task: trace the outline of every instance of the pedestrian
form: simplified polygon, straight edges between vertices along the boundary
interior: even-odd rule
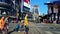
[[[2,25],[1,22],[2,24],[1,19],[1,15],[0,18],[0,34],[2,34],[2,27],[1,29]]]
[[[4,15],[3,17],[2,15],[2,18],[0,20],[0,29],[2,34],[6,34],[6,31],[4,27],[5,27]]]
[[[56,20],[54,20],[53,23],[56,24]]]
[[[17,32],[19,31],[19,26],[20,28],[19,23],[16,23],[16,25],[14,29],[14,31],[18,31]]]
[[[18,32],[20,32],[21,26],[20,22],[21,23],[20,19],[18,22]]]
[[[24,30],[24,21],[25,20],[21,19],[20,26],[20,30]]]
[[[14,29],[16,25],[16,21],[14,20],[12,20],[10,24],[9,22],[9,30],[8,34],[12,34],[10,33],[14,32]],[[15,21],[15,22],[14,23],[14,21]]]
[[[14,19],[16,18],[14,18],[12,26],[13,26],[12,30],[13,28],[13,31],[17,31],[18,33],[19,27],[19,22],[18,24],[17,20]]]
[[[48,20],[46,18],[46,24],[48,24]]]
[[[9,19],[8,15],[5,19],[5,25],[6,33],[8,33],[8,27],[9,29],[8,25],[9,27],[8,17]]]
[[[26,13],[24,20],[24,24],[25,28],[24,34],[28,34],[29,28],[28,18],[28,14]]]

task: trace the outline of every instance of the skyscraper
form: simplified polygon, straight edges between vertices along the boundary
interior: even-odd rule
[[[38,19],[39,14],[38,5],[34,5],[32,8],[33,16],[34,21],[37,17]]]
[[[48,4],[48,9],[49,21],[53,21],[52,22],[56,21],[56,23],[59,23],[60,17],[59,19],[60,15],[59,16],[60,12],[60,3],[59,5],[60,1],[52,1],[54,2],[46,3],[47,6]]]

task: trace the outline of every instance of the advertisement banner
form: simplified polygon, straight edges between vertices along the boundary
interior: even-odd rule
[[[53,8],[53,13],[58,13],[58,6],[55,4]]]
[[[55,9],[57,8],[54,8],[53,13],[58,13],[58,9],[59,8]]]
[[[30,7],[30,0],[24,0],[24,6],[28,7],[29,9]]]
[[[52,13],[51,6],[52,5],[48,5],[48,13],[51,14]]]
[[[50,15],[52,12],[51,8],[48,9]]]
[[[30,11],[30,8],[28,8],[24,6],[23,7],[23,11],[27,11],[26,12]]]

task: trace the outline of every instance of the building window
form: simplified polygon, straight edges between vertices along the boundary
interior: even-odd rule
[[[5,0],[2,0],[2,2],[5,2]]]
[[[1,0],[0,0],[1,3],[3,1]]]

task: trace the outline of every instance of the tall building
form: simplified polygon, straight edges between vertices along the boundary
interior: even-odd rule
[[[60,3],[59,5],[60,1],[52,1],[54,2],[46,3],[44,4],[48,5],[48,10],[49,20],[52,21],[56,21],[58,23],[60,20]]]
[[[0,14],[3,15],[4,11],[6,15],[4,16],[9,15],[7,16],[12,16],[16,17],[17,16],[17,12],[22,13],[20,12],[21,8],[20,5],[21,7],[20,3],[21,5],[21,0],[0,0]]]
[[[3,15],[5,11],[5,16],[9,14],[8,12],[10,12],[11,8],[10,4],[5,1],[7,0],[0,0],[0,9],[1,15]],[[9,2],[9,1],[8,0],[8,2]]]
[[[39,14],[38,5],[34,5],[32,8],[33,18],[34,20],[39,17]]]
[[[27,12],[30,16],[29,12],[30,14],[30,0],[0,0],[0,14],[3,14],[5,12],[6,15],[10,16],[19,17],[17,18],[23,17],[24,17],[24,16]],[[18,14],[19,14],[19,15],[18,16]]]

